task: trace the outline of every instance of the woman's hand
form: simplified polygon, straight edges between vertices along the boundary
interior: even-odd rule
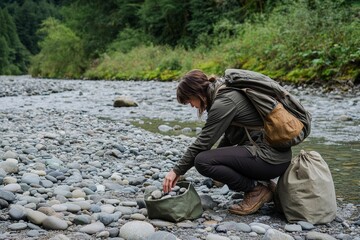
[[[176,185],[176,183],[178,180],[180,176],[177,176],[175,172],[172,170],[171,169],[166,175],[163,182],[163,191],[166,193],[170,192],[172,188]]]

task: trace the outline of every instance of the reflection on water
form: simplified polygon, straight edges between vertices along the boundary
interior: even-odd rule
[[[302,148],[306,151],[317,151],[327,163],[331,171],[334,182],[337,197],[344,198],[345,201],[359,204],[360,202],[360,142],[350,142],[334,144],[327,144],[321,139],[309,138],[298,146],[293,147],[293,156],[296,156]]]

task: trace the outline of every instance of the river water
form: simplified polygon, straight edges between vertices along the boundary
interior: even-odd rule
[[[163,121],[193,122],[198,120],[195,109],[177,103],[175,94],[176,82],[136,81],[97,81],[37,79],[26,76],[0,76],[0,119],[9,112],[17,112],[21,114],[27,111],[42,111],[42,109],[53,109],[57,111],[80,111],[84,114],[90,114],[115,121],[140,121],[144,119],[159,119]],[[305,107],[312,113],[313,120],[312,125],[312,131],[308,139],[298,146],[294,147],[293,152],[295,156],[302,149],[307,151],[314,150],[319,152],[327,162],[331,170],[335,185],[337,196],[348,202],[360,203],[360,96],[359,91],[350,94],[328,93],[322,93],[322,89],[305,89],[288,87],[290,92],[297,96]],[[120,95],[125,96],[137,102],[139,106],[135,108],[114,108],[112,105],[115,98]]]

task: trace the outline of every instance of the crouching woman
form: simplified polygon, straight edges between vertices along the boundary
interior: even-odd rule
[[[268,144],[262,131],[256,130],[249,130],[255,127],[263,126],[263,120],[251,102],[242,91],[225,87],[224,83],[221,78],[207,77],[201,70],[192,70],[183,77],[177,86],[177,101],[182,104],[189,104],[193,107],[197,108],[200,115],[207,111],[207,117],[206,122],[195,142],[190,145],[185,153],[173,169],[166,174],[163,183],[163,192],[168,192],[174,187],[180,176],[185,174],[193,165],[200,174],[228,185],[231,190],[238,192],[244,192],[244,198],[241,203],[229,206],[230,213],[242,215],[247,215],[255,212],[267,202],[272,201],[272,192],[268,186],[259,182],[270,180],[283,174],[289,165],[292,155],[291,148],[281,149],[275,149]],[[213,145],[222,137],[216,149],[212,149]]]

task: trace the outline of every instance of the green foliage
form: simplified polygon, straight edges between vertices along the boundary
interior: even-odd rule
[[[31,72],[35,75],[51,77],[81,77],[85,73],[86,78],[117,79],[157,79],[165,81],[178,78],[192,68],[200,68],[209,74],[222,74],[225,68],[244,68],[261,72],[274,78],[298,82],[303,81],[342,79],[360,79],[360,18],[358,1],[330,0],[244,0],[186,0],[182,1],[162,0],[72,0],[5,0],[0,2],[11,14],[0,11],[0,69],[3,74],[18,74],[26,71],[28,54],[19,41],[20,40],[32,54],[37,54],[41,48],[41,52],[33,58]],[[41,20],[53,15],[61,21],[48,20],[41,26]],[[61,5],[61,18],[57,15]],[[40,34],[34,33],[42,26]]]
[[[0,74],[22,74],[26,72],[26,67],[28,60],[28,53],[20,41],[17,33],[15,24],[12,17],[11,17],[6,9],[0,9],[0,70]]]
[[[86,65],[84,60],[83,43],[81,39],[70,29],[62,24],[57,20],[50,18],[43,22],[40,32],[46,36],[44,38],[40,43],[41,50],[39,54],[34,57],[32,63],[30,70],[31,74],[37,76],[53,78],[79,78],[81,77]]]
[[[356,52],[360,44],[360,40],[359,18],[349,17],[354,15],[348,7],[342,6],[341,2],[337,2],[329,0],[322,1],[314,0],[311,6],[307,5],[308,1],[300,1],[287,5],[282,5],[278,7],[270,14],[268,18],[261,16],[253,22],[248,22],[243,25],[243,33],[240,37],[242,40],[237,47],[241,53],[239,57],[240,65],[244,67],[260,71],[275,72],[281,70],[290,73],[287,77],[283,75],[283,78],[293,79],[294,76],[299,76],[299,73],[303,73],[302,78],[309,80],[314,79],[329,79],[348,74],[346,66],[351,65],[359,61],[359,58],[350,57],[352,53]]]
[[[7,44],[7,42],[3,36],[0,36],[0,74],[3,75],[7,75],[11,74],[11,72],[9,68],[9,54],[10,50]]]
[[[141,45],[150,45],[151,41],[149,36],[139,30],[130,28],[126,28],[119,33],[117,38],[110,44],[109,45],[107,49],[107,52],[113,52],[120,51],[124,53],[131,51],[134,48]]]
[[[173,50],[169,47],[163,46],[155,46],[151,45],[149,46],[139,46],[127,53],[120,52],[116,52],[111,55],[104,54],[101,59],[101,63],[88,70],[85,74],[86,78],[97,79],[134,79],[138,80],[151,79],[156,79],[165,81],[172,80],[179,77],[182,73],[182,67],[186,58],[183,57],[188,53],[184,49],[180,48]]]
[[[169,48],[149,47],[134,48],[129,54],[115,54],[110,56],[100,64],[102,68],[95,68],[91,70],[92,77],[103,78],[112,78],[117,74],[107,72],[109,75],[98,75],[99,71],[104,73],[108,67],[121,65],[126,67],[116,68],[121,74],[116,76],[127,79],[131,78],[146,79],[175,79],[192,68],[199,68],[210,74],[221,75],[226,68],[243,68],[262,72],[274,78],[296,82],[315,80],[346,79],[355,79],[359,74],[359,47],[360,31],[359,18],[348,18],[354,15],[348,7],[330,0],[318,1],[314,0],[310,6],[307,1],[299,1],[281,5],[275,8],[271,14],[261,14],[242,24],[234,23],[226,19],[219,20],[214,26],[214,32],[202,35],[197,44],[197,48],[190,51],[179,48],[173,50]],[[137,66],[132,66],[130,62],[137,62]],[[156,54],[149,54],[149,52],[156,52]]]
[[[137,15],[138,10],[143,1],[141,0],[109,0],[105,1],[101,0],[94,0],[90,1],[84,0],[77,0],[73,1],[68,1],[71,3],[63,7],[62,13],[65,19],[66,25],[70,27],[83,41],[85,43],[84,47],[86,56],[89,58],[95,58],[104,53],[108,45],[114,41],[122,30],[129,27],[136,28],[139,24],[139,19]]]
[[[41,22],[49,17],[55,17],[59,18],[58,10],[53,3],[46,0],[25,0],[23,1],[16,1],[9,5],[7,7],[10,13],[14,18],[18,34],[21,42],[31,54],[37,54],[40,50],[38,44],[40,40],[40,36],[36,34],[41,26]]]
[[[188,0],[183,1],[163,0],[145,0],[139,11],[140,20],[143,28],[145,32],[154,37],[154,43],[159,44],[175,46],[179,43],[181,38],[186,38],[188,35],[187,27],[188,17],[189,14],[187,9],[188,7]]]

